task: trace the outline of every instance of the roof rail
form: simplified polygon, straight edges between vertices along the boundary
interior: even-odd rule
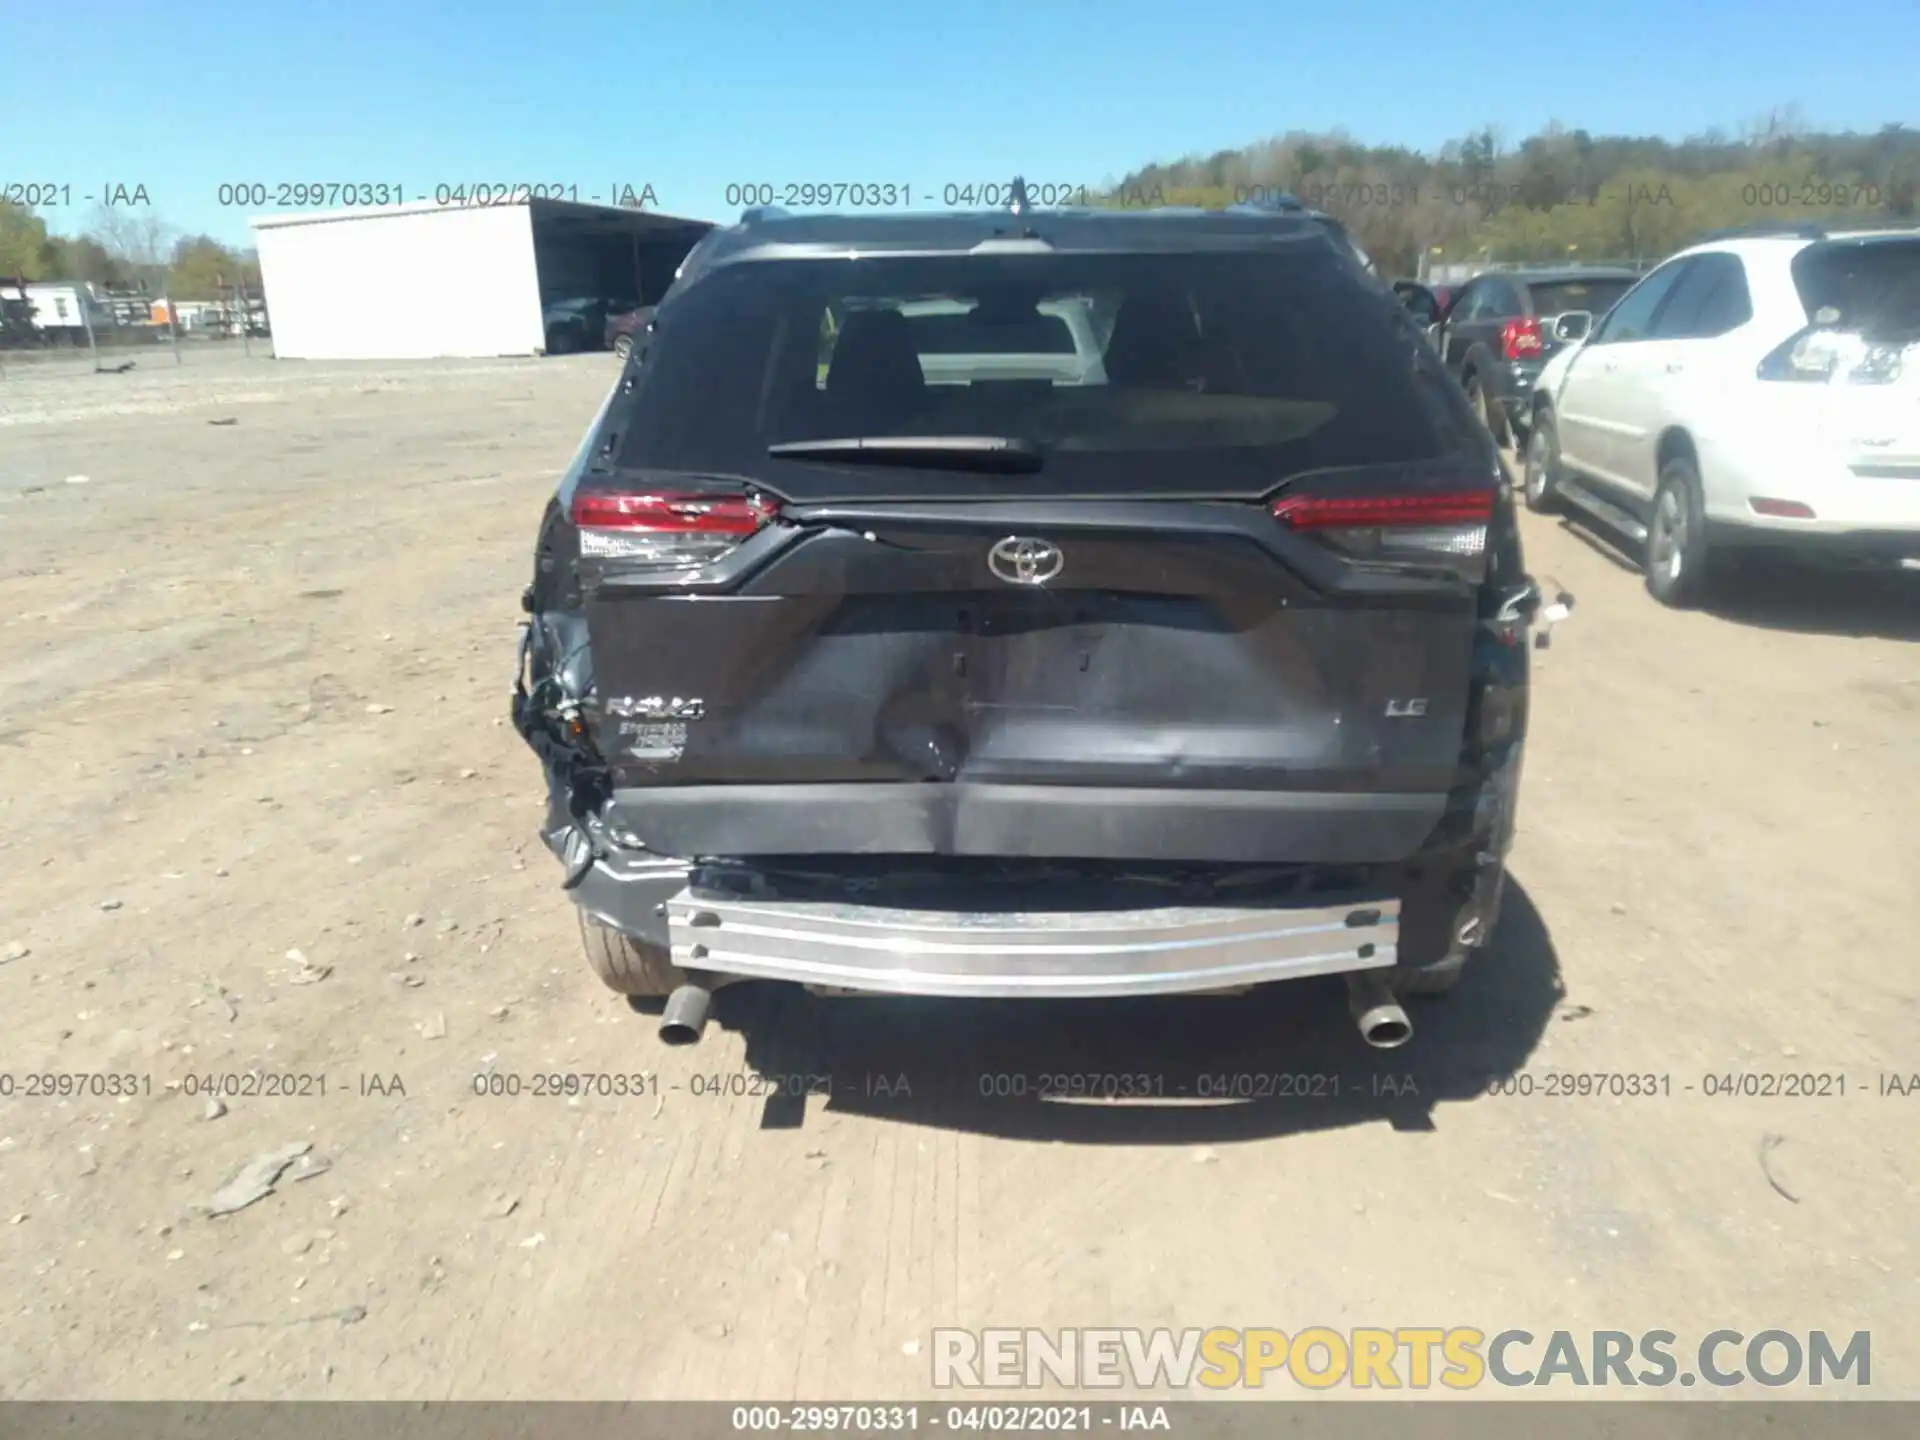
[[[1287,213],[1306,212],[1309,208],[1305,202],[1289,193],[1241,201],[1225,208],[1231,213],[1266,214],[1278,212]]]
[[[770,205],[750,207],[743,211],[739,224],[749,226],[769,220],[777,220],[789,218],[790,212],[783,207]]]
[[[1818,240],[1826,238],[1827,230],[1821,223],[1810,221],[1765,221],[1715,230],[1703,236],[1700,243],[1747,238],[1783,237]]]
[[[1513,269],[1535,269],[1565,271],[1611,270],[1632,267],[1636,262],[1628,260],[1616,261],[1565,261],[1547,259],[1543,260],[1513,262]]]
[[[1652,259],[1623,258],[1610,260],[1592,260],[1568,261],[1552,258],[1513,260],[1470,260],[1455,262],[1442,262],[1442,266],[1458,265],[1473,269],[1477,273],[1508,273],[1522,271],[1547,270],[1558,272],[1569,272],[1632,269],[1649,269],[1657,262]]]
[[[1828,223],[1826,227],[1827,237],[1854,234],[1866,235],[1884,232],[1899,233],[1920,230],[1920,216],[1887,216],[1856,221],[1848,220],[1836,220]]]

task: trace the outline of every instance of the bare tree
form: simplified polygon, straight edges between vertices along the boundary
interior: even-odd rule
[[[1770,108],[1765,115],[1750,119],[1741,126],[1742,137],[1745,143],[1756,148],[1764,148],[1796,139],[1807,132],[1808,128],[1801,105],[1796,102]]]
[[[147,207],[103,206],[96,208],[91,234],[140,281],[145,284],[150,293],[163,293],[178,231],[156,212]]]

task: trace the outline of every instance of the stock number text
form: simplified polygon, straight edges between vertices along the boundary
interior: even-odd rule
[[[728,207],[750,208],[768,206],[799,208],[830,206],[852,208],[882,208],[909,205],[913,202],[913,189],[909,183],[881,182],[763,182],[730,183],[725,189],[725,202]]]
[[[218,185],[215,202],[222,207],[283,208],[318,206],[341,208],[403,204],[406,199],[404,185],[385,182],[239,182]]]
[[[1836,207],[1875,206],[1881,204],[1881,191],[1878,185],[1845,182],[1827,183],[1809,181],[1747,184],[1742,188],[1741,197],[1744,204],[1758,208],[1793,206],[1832,206]]]
[[[132,1073],[98,1073],[32,1072],[20,1074],[0,1071],[0,1099],[59,1099],[143,1097],[152,1095],[151,1077]]]
[[[796,1432],[864,1434],[878,1432],[918,1430],[921,1413],[916,1405],[827,1405],[795,1404],[791,1405],[746,1405],[733,1407],[730,1414],[731,1427],[734,1431],[785,1433]]]
[[[659,1095],[659,1079],[650,1072],[613,1073],[597,1072],[539,1072],[523,1075],[518,1073],[493,1071],[477,1073],[472,1078],[472,1092],[477,1096],[490,1097],[572,1098],[577,1097],[622,1098]]]

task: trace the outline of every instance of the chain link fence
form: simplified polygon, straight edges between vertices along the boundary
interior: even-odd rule
[[[273,358],[271,322],[259,284],[220,284],[212,298],[180,299],[141,284],[107,285],[77,280],[30,281],[0,277],[0,384],[11,376],[80,375],[246,362]]]

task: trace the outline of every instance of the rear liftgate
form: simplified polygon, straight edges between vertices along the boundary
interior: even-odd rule
[[[741,491],[582,490],[574,500],[598,698],[586,721],[612,778],[607,830],[654,855],[753,857],[941,856],[1198,866],[1375,865],[1414,855],[1443,817],[1461,753],[1492,490],[1453,467],[1370,492],[1290,490],[1275,501],[785,501]],[[706,892],[692,884],[667,902],[675,962],[694,970],[876,992],[969,995],[1137,994],[1230,988],[1291,975],[1385,971],[1396,962],[1398,902],[1376,895],[1325,905],[932,911]]]

